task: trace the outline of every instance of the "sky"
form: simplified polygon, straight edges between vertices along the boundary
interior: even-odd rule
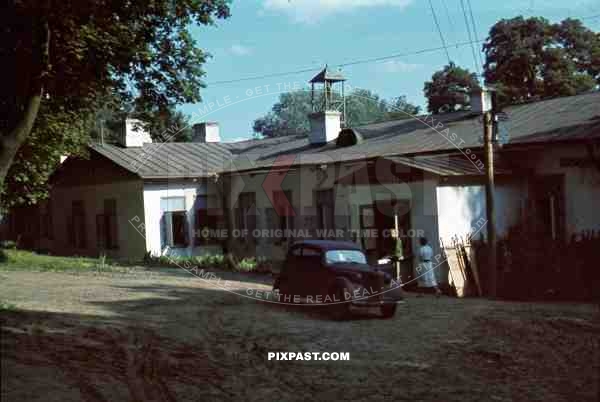
[[[414,54],[421,50],[442,47],[428,0],[232,0],[230,19],[217,21],[215,26],[195,26],[190,29],[199,47],[211,55],[204,67],[206,88],[202,90],[202,103],[181,105],[180,110],[192,117],[192,122],[215,121],[219,123],[222,141],[235,141],[252,137],[252,124],[255,119],[266,114],[282,92],[297,89],[306,89],[308,80],[327,64],[336,71],[338,64],[393,55],[398,57],[342,67],[348,87],[369,89],[386,99],[405,95],[410,102],[424,107],[423,85],[435,71],[440,69],[449,61],[444,50]],[[568,17],[578,18],[596,16],[582,21],[589,28],[600,32],[600,0],[505,0],[501,1],[463,0],[465,5],[471,3],[477,38],[484,39],[491,26],[500,19],[518,16],[543,16],[554,23]],[[474,72],[483,70],[469,45],[458,47],[451,44],[469,42],[469,36],[460,0],[431,0],[452,61]],[[243,79],[281,73],[277,76],[250,80]],[[283,74],[299,70],[311,70],[299,73]],[[475,45],[475,52],[480,52],[480,46]]]

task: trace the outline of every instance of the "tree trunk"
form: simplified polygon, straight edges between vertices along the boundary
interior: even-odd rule
[[[37,94],[32,96],[29,100],[26,108],[21,120],[17,125],[10,133],[3,135],[0,144],[0,185],[4,183],[5,178],[16,154],[19,148],[30,133],[35,122],[41,101],[42,91]]]
[[[50,31],[48,21],[42,21],[40,25],[40,39],[38,53],[39,58],[37,62],[39,67],[36,74],[31,78],[31,85],[28,92],[29,94],[22,116],[14,128],[0,137],[0,188],[2,187],[11,165],[17,152],[28,136],[30,134],[38,114],[43,94],[43,80],[48,73],[49,65]]]

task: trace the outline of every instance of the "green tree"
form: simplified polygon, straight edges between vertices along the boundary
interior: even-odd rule
[[[406,96],[400,96],[392,99],[388,106],[388,119],[393,120],[397,120],[410,118],[419,114],[421,110],[420,106],[417,106],[407,101]]]
[[[424,93],[428,103],[427,107],[429,112],[435,114],[455,111],[466,107],[469,103],[469,93],[479,86],[476,74],[470,72],[466,69],[461,68],[451,62],[441,70],[437,71],[432,75],[432,80],[424,83]]]
[[[303,90],[280,94],[278,101],[266,115],[255,120],[253,124],[254,132],[264,137],[275,137],[307,133],[310,129],[308,115],[312,112],[311,101],[311,92]],[[396,98],[389,102],[370,90],[360,89],[355,89],[346,96],[346,126],[358,126],[378,121],[393,119],[406,118],[406,113],[417,114],[420,108],[407,102],[405,97]]]
[[[502,19],[492,27],[483,48],[486,54],[484,73],[486,83],[492,84],[498,89],[501,103],[513,103],[548,97],[572,95],[590,90],[600,81],[600,40],[597,34],[586,28],[579,20],[567,19],[557,24],[551,24],[548,20],[538,17],[527,18],[517,17],[509,20]]]
[[[188,30],[191,24],[212,24],[215,18],[229,17],[229,0],[190,0],[120,1],[82,0],[75,3],[66,1],[9,0],[0,14],[0,25],[4,31],[0,39],[0,60],[5,69],[3,76],[5,80],[0,90],[0,184],[5,191],[4,181],[7,175],[19,177],[22,183],[32,179],[26,171],[18,170],[32,158],[40,160],[39,167],[47,166],[48,171],[39,173],[40,178],[56,167],[56,155],[82,147],[80,137],[88,138],[88,130],[93,124],[95,111],[101,107],[100,101],[110,94],[124,104],[133,104],[136,111],[165,110],[179,103],[200,101],[203,71],[202,66],[207,56],[196,44]],[[47,140],[55,146],[50,150],[40,145]],[[12,169],[14,159],[22,161]],[[25,143],[23,154],[16,156]]]

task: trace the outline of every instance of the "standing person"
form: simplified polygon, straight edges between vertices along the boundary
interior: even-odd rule
[[[438,297],[441,293],[441,292],[438,286],[432,264],[433,250],[429,244],[427,238],[423,237],[419,238],[420,245],[419,252],[419,268],[417,273],[419,288],[424,293],[435,293]]]

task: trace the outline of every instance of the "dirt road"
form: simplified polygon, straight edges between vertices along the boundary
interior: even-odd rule
[[[538,401],[596,401],[599,394],[600,324],[597,307],[583,304],[543,304],[496,302],[480,299],[459,299],[409,296],[406,304],[391,321],[367,315],[345,322],[331,321],[326,314],[312,307],[284,307],[240,297],[178,270],[133,270],[119,274],[0,272],[0,299],[17,307],[2,312],[2,401],[128,401],[315,400]],[[350,352],[350,361],[268,361],[267,352]],[[231,289],[269,289],[268,277],[224,273]]]

